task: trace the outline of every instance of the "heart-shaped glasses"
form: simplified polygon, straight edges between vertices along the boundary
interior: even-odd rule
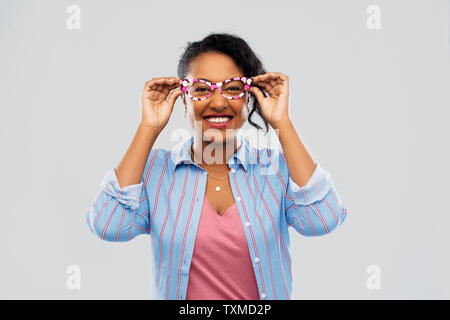
[[[204,79],[194,78],[188,78],[180,80],[181,89],[192,99],[197,101],[201,101],[209,98],[212,94],[216,87],[224,97],[228,99],[237,99],[241,98],[250,87],[252,79],[247,77],[235,77],[219,82],[214,83]]]

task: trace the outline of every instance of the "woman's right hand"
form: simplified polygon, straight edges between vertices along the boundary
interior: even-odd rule
[[[159,78],[154,78],[151,80],[146,82],[141,99],[142,105],[142,110],[141,123],[157,131],[158,133],[161,132],[168,122],[173,109],[173,107],[177,98],[182,92],[181,88],[176,88],[180,86],[180,79],[176,77],[161,77]]]

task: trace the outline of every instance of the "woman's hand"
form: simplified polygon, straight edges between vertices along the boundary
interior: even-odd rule
[[[289,80],[287,76],[280,72],[269,72],[262,75],[252,77],[252,85],[249,90],[250,92],[254,94],[261,107],[262,111],[264,117],[274,129],[278,129],[283,122],[289,120],[288,103],[289,105]],[[266,98],[262,91],[253,85],[261,87],[267,91],[271,95]]]
[[[181,88],[176,88],[180,86],[180,79],[176,77],[161,77],[159,78],[154,78],[151,80],[146,82],[141,99],[142,105],[142,112],[141,123],[157,131],[158,133],[161,132],[168,122],[173,109],[174,104],[177,98],[182,92]]]

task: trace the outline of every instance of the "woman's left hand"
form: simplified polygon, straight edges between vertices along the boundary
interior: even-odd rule
[[[287,76],[280,72],[269,72],[264,74],[252,77],[252,83],[249,91],[254,94],[260,106],[264,117],[274,129],[278,129],[284,121],[289,121],[289,114],[288,110],[289,98],[289,80]],[[255,85],[261,87],[271,95],[267,98],[260,89],[254,86]]]

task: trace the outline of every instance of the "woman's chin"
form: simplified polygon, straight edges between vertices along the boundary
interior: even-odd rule
[[[228,131],[228,133],[224,131],[222,135],[216,135],[218,134],[211,135],[206,132],[203,133],[204,141],[209,141],[217,143],[223,143],[228,141],[232,142],[235,136],[234,132],[231,132],[229,128]]]

